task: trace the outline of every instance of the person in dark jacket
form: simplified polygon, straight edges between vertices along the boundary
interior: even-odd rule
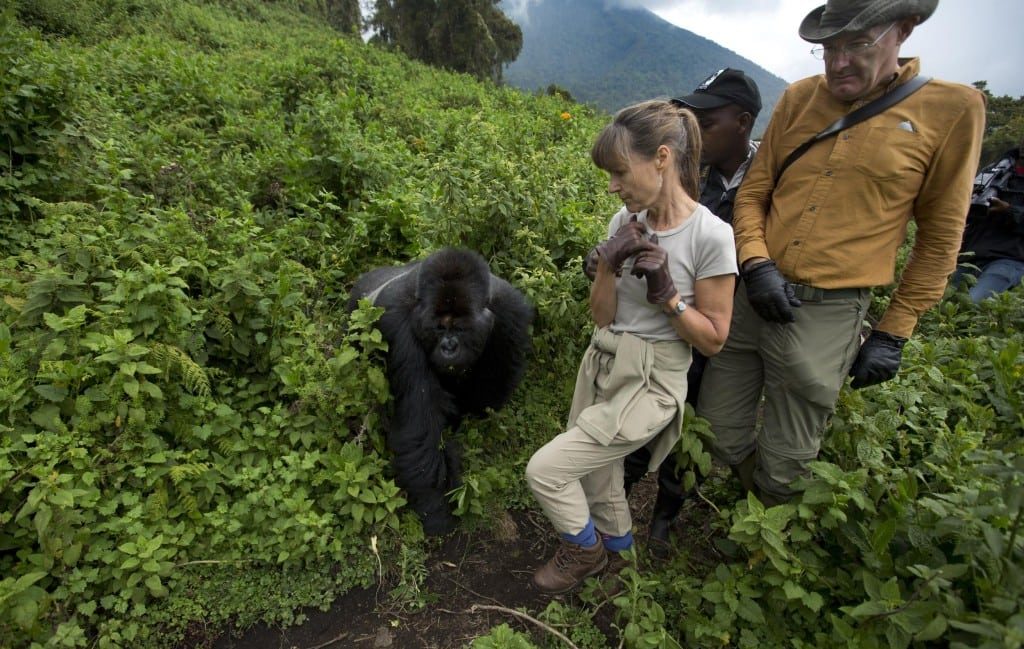
[[[698,118],[703,139],[701,189],[700,202],[725,222],[731,224],[735,196],[757,149],[759,143],[751,139],[753,125],[763,105],[757,84],[741,70],[726,68],[715,73],[699,85],[693,93],[671,101],[693,110]]]
[[[988,174],[999,174],[1001,169],[1008,170],[1009,179],[986,204],[973,203],[969,212],[961,248],[958,268],[953,278],[954,285],[959,285],[966,275],[974,275],[978,280],[969,290],[970,297],[975,303],[1019,285],[1024,277],[1024,159],[1020,156],[1024,148],[1024,137],[1019,147],[1006,153],[1000,160],[983,169],[976,180],[976,186],[983,184]]]

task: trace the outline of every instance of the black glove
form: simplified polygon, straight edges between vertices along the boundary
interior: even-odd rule
[[[663,304],[678,293],[668,269],[668,254],[658,243],[657,235],[652,234],[649,242],[640,251],[637,255],[631,273],[638,278],[642,277],[646,278],[647,286],[647,301],[653,304]]]
[[[882,331],[874,330],[860,348],[858,354],[848,374],[854,378],[850,387],[857,389],[877,384],[891,379],[896,375],[901,363],[902,348],[908,340]]]
[[[748,300],[756,312],[766,321],[785,324],[792,322],[796,319],[791,307],[801,307],[801,301],[796,298],[792,287],[779,272],[774,261],[768,260],[757,264],[743,272],[743,278],[747,293]]]

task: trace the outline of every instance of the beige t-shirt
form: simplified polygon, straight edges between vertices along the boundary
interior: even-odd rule
[[[670,274],[677,290],[688,306],[694,306],[694,288],[696,280],[737,273],[738,269],[732,228],[699,203],[693,214],[678,227],[664,231],[654,231],[658,237],[658,244],[668,252]],[[624,264],[622,274],[617,280],[617,310],[610,327],[613,332],[630,333],[649,341],[680,339],[660,305],[650,304],[646,298],[646,279],[634,277],[631,273],[634,260],[631,256]],[[632,216],[624,206],[611,220],[608,231],[610,237]],[[642,223],[646,222],[647,211],[638,212],[637,220]]]

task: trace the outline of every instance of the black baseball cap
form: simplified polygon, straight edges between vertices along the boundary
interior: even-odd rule
[[[725,68],[717,71],[702,82],[691,94],[678,98],[673,98],[671,102],[690,108],[700,110],[714,109],[731,103],[735,104],[748,111],[756,117],[762,107],[760,94],[756,83],[742,71],[729,68]]]

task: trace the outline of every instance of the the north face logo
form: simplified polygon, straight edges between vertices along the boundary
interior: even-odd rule
[[[721,69],[714,73],[702,82],[696,89],[696,91],[706,91],[711,84],[717,79],[719,75],[723,73],[726,69]]]

